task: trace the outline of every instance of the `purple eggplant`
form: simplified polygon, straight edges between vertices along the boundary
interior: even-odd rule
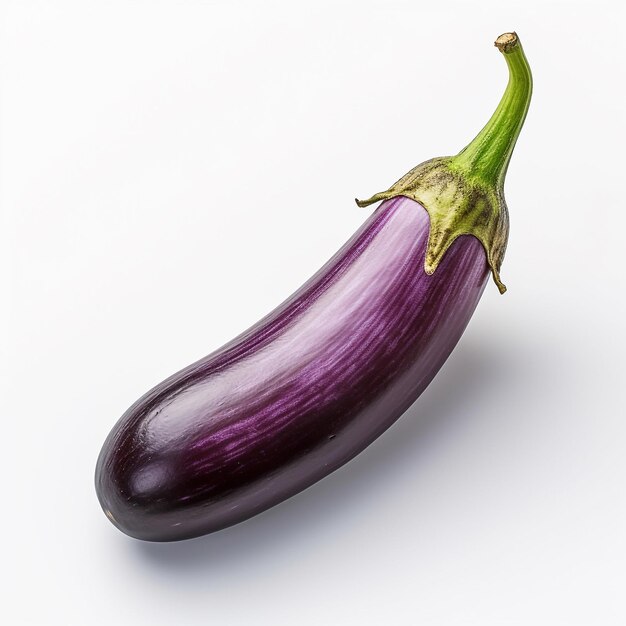
[[[509,67],[509,84],[495,113],[473,142],[454,157],[437,158],[421,164],[387,190],[357,204],[361,206],[383,201],[358,231],[321,270],[273,312],[224,347],[165,380],[132,405],[115,426],[103,446],[96,467],[96,491],[106,515],[119,529],[133,537],[153,541],[173,541],[206,534],[245,520],[294,495],[339,468],[364,449],[399,418],[428,385],[459,340],[479,300],[490,273],[501,291],[505,291],[499,273],[508,234],[508,219],[503,190],[506,169],[529,106],[533,81],[516,33],[508,33],[495,40]]]

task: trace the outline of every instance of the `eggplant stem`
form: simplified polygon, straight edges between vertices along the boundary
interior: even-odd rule
[[[526,117],[532,94],[532,75],[519,38],[515,32],[499,35],[494,44],[504,56],[509,70],[509,79],[506,89],[498,106],[490,119],[473,141],[452,159],[452,166],[471,178],[478,179],[499,189],[503,189],[504,181],[512,153]]]
[[[375,194],[366,200],[356,200],[357,206],[362,207],[398,196],[404,196],[415,200],[428,212],[430,219],[430,230],[423,270],[428,274],[433,274],[452,243],[461,235],[473,235],[482,243],[493,278],[500,292],[507,291],[500,277],[500,269],[507,245],[509,228],[508,212],[503,191],[504,181],[509,162],[528,110],[532,92],[532,76],[518,36],[513,32],[503,34],[497,38],[495,45],[505,57],[509,71],[509,80],[502,98],[490,120],[471,143],[456,156],[435,158],[418,165],[386,190]]]

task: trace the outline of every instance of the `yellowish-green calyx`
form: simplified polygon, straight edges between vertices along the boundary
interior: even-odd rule
[[[504,181],[509,162],[527,113],[532,92],[532,79],[529,66],[516,33],[504,33],[494,43],[505,57],[509,70],[509,82],[500,103],[489,121],[472,142],[456,156],[436,158],[418,165],[385,191],[378,193],[366,200],[357,200],[357,204],[362,207],[398,196],[403,196],[413,199],[425,208],[430,218],[430,230],[425,259],[426,274],[433,274],[448,249],[460,235],[473,235],[482,243],[493,278],[501,293],[507,290],[500,278],[500,270],[507,244],[509,225],[508,212],[504,197]]]
[[[499,272],[506,247],[508,235],[508,214],[504,198],[497,190],[476,180],[472,180],[455,169],[453,159],[448,157],[434,159],[418,165],[388,189],[362,201],[357,200],[357,204],[361,207],[398,196],[403,196],[413,199],[425,208],[430,218],[430,233],[426,252],[424,268],[427,274],[433,274],[450,246],[461,235],[474,235],[482,244],[487,254],[487,261],[498,289],[503,294],[506,288],[500,279]]]

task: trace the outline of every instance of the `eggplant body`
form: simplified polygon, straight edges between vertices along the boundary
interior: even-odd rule
[[[113,523],[128,535],[144,540],[167,541],[191,538],[227,527],[261,512],[315,483],[353,458],[397,420],[429,384],[461,336],[483,292],[489,273],[484,246],[473,236],[457,237],[432,276],[423,271],[430,219],[424,208],[412,199],[400,196],[384,201],[357,232],[317,274],[272,313],[229,344],[157,385],[124,414],[107,438],[97,463],[96,486],[101,505]]]

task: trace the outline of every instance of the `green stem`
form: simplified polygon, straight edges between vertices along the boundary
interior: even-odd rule
[[[515,33],[505,33],[496,40],[495,45],[503,53],[509,69],[509,81],[503,96],[496,110],[488,122],[471,143],[452,159],[452,166],[471,178],[477,179],[488,185],[494,185],[498,190],[502,190],[506,173],[511,156],[529,107],[532,91],[532,75],[520,41]]]

